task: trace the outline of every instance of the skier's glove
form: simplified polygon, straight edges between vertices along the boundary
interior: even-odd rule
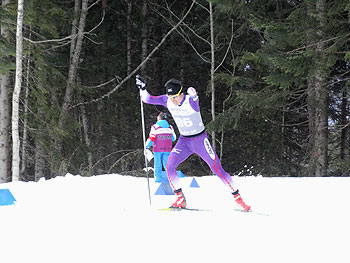
[[[137,87],[141,90],[145,90],[146,88],[146,82],[140,75],[136,75],[136,83]]]
[[[197,96],[197,92],[193,87],[189,87],[187,90],[187,93],[191,96],[189,97],[196,98]]]

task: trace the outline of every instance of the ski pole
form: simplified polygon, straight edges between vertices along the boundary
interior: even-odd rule
[[[145,152],[146,148],[145,141],[146,143],[145,130],[145,123],[144,116],[143,103],[141,95],[141,90],[140,92],[140,96],[141,114],[142,122],[143,138],[144,154],[145,158],[146,174],[148,187],[149,201],[151,207],[151,201],[150,186],[149,182],[148,167],[148,163],[147,158]]]

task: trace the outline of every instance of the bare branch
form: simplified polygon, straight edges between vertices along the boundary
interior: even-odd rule
[[[346,38],[350,36],[350,33],[349,33],[344,36],[339,36],[328,39],[322,41],[318,41],[309,45],[308,45],[298,48],[295,49],[287,52],[287,54],[291,54],[297,52],[301,50],[304,50],[309,49],[321,43],[325,43],[324,44],[334,40],[336,40],[340,38]]]
[[[210,60],[206,58],[203,54],[201,54],[193,44],[185,30],[180,27],[177,29],[176,30],[181,37],[189,44],[197,55],[206,63],[210,63]],[[201,40],[205,43],[209,45],[211,43],[199,35],[191,28],[186,24],[184,22],[183,25],[184,26],[195,36]],[[172,21],[163,15],[154,8],[153,9],[154,11],[166,21],[169,25],[174,26],[174,25],[173,21]],[[179,20],[181,19],[175,15],[175,13],[171,11],[170,7],[167,5],[168,6],[166,10],[176,18]],[[165,8],[159,5],[155,4],[152,5],[157,6],[161,8]]]
[[[92,29],[88,32],[90,33],[92,32],[99,27],[103,22],[105,17],[105,10],[103,10],[103,15],[100,22]]]
[[[114,162],[110,167],[108,171],[109,174],[114,166],[115,166],[121,161],[125,158],[136,153],[140,151],[141,150],[137,149],[133,151],[132,151],[128,153],[127,153]]]
[[[95,89],[100,88],[107,85],[112,82],[118,79],[116,78],[118,77],[114,78],[104,83],[94,86],[82,86],[82,87],[91,89]]]
[[[22,38],[25,40],[33,44],[40,44],[56,42],[61,42],[69,40],[70,41],[75,38],[76,38],[78,34],[72,34],[70,35],[62,38],[56,39],[36,40],[32,40],[28,38],[24,37]],[[103,15],[100,22],[93,28],[89,31],[88,32],[84,32],[83,34],[86,38],[86,34],[90,34],[95,30],[103,23],[105,16],[105,10],[103,10]],[[89,9],[101,1],[102,0],[97,0],[97,1],[90,5],[87,9]],[[93,39],[88,38],[88,39],[94,43],[99,44],[92,40]],[[77,26],[73,24],[73,25],[77,30]]]
[[[101,1],[102,0],[97,0],[97,1],[91,4],[87,9],[88,10]]]
[[[92,100],[88,102],[82,102],[72,106],[69,108],[74,108],[78,106],[84,105],[100,101],[105,98],[108,97],[116,91],[132,76],[137,73],[140,69],[153,55],[160,47],[171,34],[172,32],[176,30],[179,25],[183,22],[188,15],[192,9],[195,2],[196,1],[192,1],[192,3],[189,9],[188,10],[179,22],[170,30],[168,32],[159,43],[140,64],[127,76],[113,89],[99,98]]]
[[[210,13],[210,10],[201,4],[196,1],[195,2],[196,4],[201,7],[207,12]]]
[[[117,154],[123,152],[130,152],[135,150],[121,150],[119,151],[113,152],[107,155],[96,162],[91,168],[92,169],[96,168],[94,167],[96,166],[105,159],[115,154]]]
[[[214,71],[215,73],[220,66],[221,68],[221,66],[226,58],[227,56],[233,41],[233,20],[230,21],[232,21],[231,30],[231,38],[225,54],[218,66],[217,66]]]
[[[85,34],[83,34],[84,37],[89,40],[93,43],[97,45],[101,45],[103,43],[101,42],[99,43],[89,37]]]
[[[207,40],[201,36],[196,33],[198,32],[195,32],[192,28],[187,25],[188,24],[183,23],[183,27],[184,26],[195,36],[199,39],[206,43],[206,44],[210,45],[210,41]],[[164,16],[160,13],[155,10],[153,11],[157,12],[164,20],[166,20],[172,27],[173,25],[169,19]],[[175,13],[171,11],[170,7],[168,7],[167,11],[173,15],[176,19],[180,20],[180,19]],[[208,10],[207,10],[208,12],[210,11]]]
[[[67,36],[63,38],[57,39],[42,40],[37,41],[29,39],[24,37],[23,39],[31,43],[36,44],[48,43],[55,42],[60,42],[68,40],[70,40],[77,35],[70,35],[68,36]]]

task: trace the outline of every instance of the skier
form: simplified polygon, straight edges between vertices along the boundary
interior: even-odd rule
[[[157,122],[153,125],[152,125],[149,137],[146,142],[146,149],[150,149],[153,145],[154,159],[154,174],[156,179],[155,182],[162,182],[162,168],[166,169],[166,165],[172,148],[172,142],[176,140],[176,135],[172,126],[168,123],[166,119],[167,117],[166,113],[160,112],[157,118]]]
[[[136,84],[140,91],[141,98],[145,103],[157,105],[161,105],[168,108],[179,130],[180,134],[178,141],[170,154],[166,168],[170,184],[178,199],[172,204],[171,208],[186,208],[186,200],[179,183],[179,179],[176,170],[177,166],[188,158],[192,154],[197,154],[206,162],[211,169],[213,173],[219,177],[225,185],[227,185],[234,197],[236,203],[242,207],[245,212],[250,211],[251,207],[244,202],[238,191],[235,187],[231,176],[222,168],[221,163],[216,153],[209,142],[201,116],[199,105],[199,98],[197,92],[193,87],[189,87],[184,95],[184,88],[181,82],[175,79],[171,79],[165,83],[166,95],[152,96],[146,91],[146,81],[140,75],[136,75]]]

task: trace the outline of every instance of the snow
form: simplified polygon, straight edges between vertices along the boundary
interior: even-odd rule
[[[147,179],[115,174],[86,177],[68,174],[66,176],[37,182],[14,182],[0,185],[0,188],[8,188],[17,200],[16,205],[0,206],[0,261],[4,263],[44,262],[79,263],[96,262],[100,263],[119,262],[212,262],[304,262],[350,262],[350,255],[347,251],[349,245],[350,229],[349,225],[350,219],[350,178],[290,178],[234,177],[235,183],[245,201],[256,211],[269,216],[253,213],[236,212],[233,198],[224,184],[215,176],[195,177],[200,188],[189,188],[192,178],[181,178],[183,188],[189,207],[206,209],[210,211],[161,211],[157,209],[167,207],[175,200],[174,196],[154,195],[159,185],[150,177],[152,207],[149,203]]]

